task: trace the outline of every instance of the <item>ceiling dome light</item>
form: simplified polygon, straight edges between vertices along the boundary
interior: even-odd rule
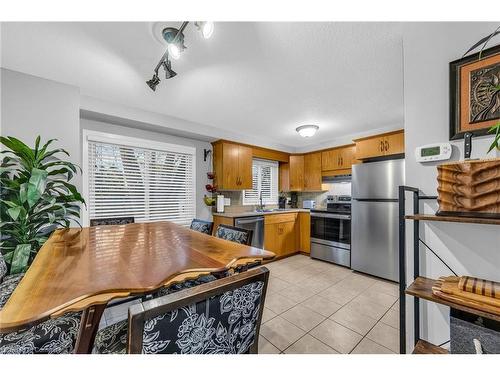
[[[214,23],[210,21],[199,21],[195,22],[195,25],[201,33],[204,39],[209,39],[212,35],[214,31]]]
[[[296,128],[296,130],[299,134],[300,136],[305,137],[310,137],[314,136],[317,131],[320,128],[316,125],[304,125]]]

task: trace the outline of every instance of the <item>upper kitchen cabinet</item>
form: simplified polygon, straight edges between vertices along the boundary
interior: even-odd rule
[[[289,191],[304,191],[304,155],[290,155],[289,168]]]
[[[320,151],[315,153],[304,154],[304,184],[303,191],[321,191],[322,179],[321,171],[322,159]]]
[[[321,154],[321,171],[330,171],[350,169],[355,162],[355,145],[350,145],[324,151]]]
[[[403,129],[398,131],[392,132],[354,140],[356,144],[356,152],[355,157],[360,160],[384,156],[402,154],[405,152],[404,147],[404,133]]]
[[[252,148],[244,145],[223,141],[218,141],[213,143],[213,160],[215,176],[215,184],[219,190],[243,190],[252,188],[252,159],[253,155]]]

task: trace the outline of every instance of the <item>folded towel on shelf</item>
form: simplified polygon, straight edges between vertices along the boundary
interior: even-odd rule
[[[462,276],[459,281],[458,286],[462,291],[478,294],[489,297],[500,299],[500,282],[498,282],[467,276]]]

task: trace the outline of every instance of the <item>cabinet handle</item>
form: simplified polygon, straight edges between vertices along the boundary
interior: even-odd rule
[[[385,141],[386,146],[385,151],[388,151],[389,149],[389,142],[387,141]]]
[[[384,146],[383,141],[380,141],[380,148],[379,146],[380,152],[382,152],[384,151]]]

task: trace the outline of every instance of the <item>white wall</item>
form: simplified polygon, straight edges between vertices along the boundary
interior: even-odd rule
[[[468,48],[481,38],[494,31],[498,25],[493,23],[405,23],[403,40],[404,56],[404,90],[406,157],[406,185],[417,187],[426,195],[437,195],[437,170],[435,164],[421,164],[416,162],[413,152],[416,146],[432,143],[449,141],[449,100],[448,63],[461,57]],[[460,275],[466,274],[500,281],[500,230],[495,226],[471,224],[438,223],[432,224],[421,222],[421,237],[435,251]],[[424,303],[422,337],[436,344],[440,344],[449,339],[449,309],[433,304]],[[422,260],[422,274],[434,278],[451,274],[429,251],[422,247],[422,252],[426,254]],[[472,157],[484,158],[492,137],[482,137],[474,140]],[[463,141],[453,142],[453,160],[463,159]],[[411,317],[411,297],[406,309],[409,314],[408,332],[412,332]],[[433,212],[437,209],[436,204],[425,205],[425,211]],[[411,334],[407,341],[409,349],[413,340]],[[407,247],[411,246],[412,237],[408,236]],[[409,257],[408,270],[412,270],[411,257]],[[500,42],[498,36],[491,45]],[[491,152],[487,157],[496,157]]]
[[[37,135],[41,136],[42,142],[47,141],[52,138],[57,138],[58,142],[52,143],[56,147],[66,149],[70,154],[70,160],[80,165],[79,121],[80,95],[79,88],[2,68],[0,72],[1,76],[1,121],[2,125],[1,132],[2,136],[14,136],[30,146],[34,145]],[[78,175],[72,182],[81,189],[81,179]]]
[[[90,130],[126,136],[155,141],[194,147],[196,148],[196,217],[207,220],[211,218],[211,209],[204,204],[203,199],[204,194],[208,194],[205,189],[205,185],[208,183],[207,176],[207,172],[211,171],[211,158],[208,158],[206,162],[203,159],[203,153],[204,149],[212,149],[211,144],[207,142],[169,135],[168,134],[149,131],[102,122],[95,121],[82,118],[80,123],[81,127],[81,133],[83,133],[83,129]],[[83,145],[83,137],[80,133],[80,141]],[[86,153],[86,150],[81,151]]]

